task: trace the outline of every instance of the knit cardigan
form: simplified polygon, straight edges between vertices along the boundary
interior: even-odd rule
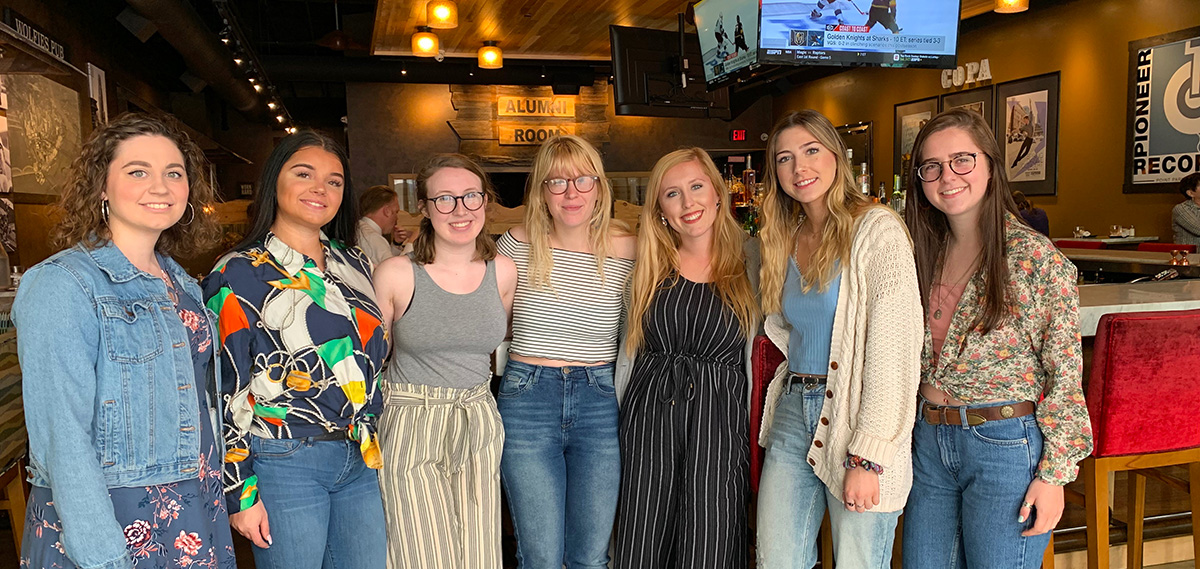
[[[880,503],[871,511],[890,512],[903,509],[912,483],[911,440],[915,416],[924,326],[912,246],[906,230],[897,216],[883,207],[874,207],[859,215],[848,262],[842,262],[840,287],[833,328],[825,403],[806,460],[834,496],[841,500],[845,471],[843,462],[848,452],[885,467],[880,479]],[[767,447],[773,416],[789,371],[786,361],[778,367],[768,389],[758,444]],[[775,346],[786,355],[790,326],[779,312],[767,317],[764,330]]]

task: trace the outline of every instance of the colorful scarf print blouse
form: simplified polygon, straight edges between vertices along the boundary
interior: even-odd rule
[[[381,466],[373,422],[381,409],[380,377],[388,347],[372,285],[370,262],[358,247],[348,248],[321,235],[326,267],[323,273],[312,259],[296,251],[269,232],[263,244],[226,254],[203,283],[207,305],[217,316],[222,352],[225,458],[225,492],[230,514],[253,506],[258,501],[257,482],[250,450],[250,438],[300,438],[344,430],[358,443],[369,467]]]
[[[933,360],[931,334],[926,326],[922,366],[922,383],[927,383],[968,404],[999,400],[1027,400],[1037,403],[1036,419],[1046,441],[1036,475],[1048,484],[1063,485],[1077,478],[1078,463],[1092,451],[1092,432],[1081,385],[1082,365],[1076,268],[1044,237],[1008,215],[1006,221],[1007,252],[1010,282],[1011,316],[999,327],[986,334],[967,328],[983,310],[982,273],[969,280],[954,314],[938,361]]]

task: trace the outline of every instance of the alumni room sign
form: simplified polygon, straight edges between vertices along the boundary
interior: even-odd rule
[[[601,82],[594,85],[581,87],[579,95],[555,95],[551,86],[520,86],[454,85],[450,87],[452,104],[458,115],[449,123],[459,139],[459,151],[485,164],[520,167],[530,165],[538,146],[555,136],[569,134],[581,136],[602,151],[609,140],[609,125],[605,114],[609,99],[607,83]]]

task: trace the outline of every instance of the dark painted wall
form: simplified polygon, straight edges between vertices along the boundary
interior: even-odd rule
[[[450,103],[450,91],[448,85],[430,85],[367,83],[351,83],[347,85],[348,132],[352,174],[357,187],[387,183],[389,173],[414,173],[432,154],[458,151],[458,139],[446,122],[455,118],[456,113]],[[610,125],[610,140],[605,155],[605,168],[610,171],[649,171],[659,157],[681,146],[700,146],[708,149],[745,151],[765,147],[758,135],[769,131],[772,118],[771,100],[767,98],[758,101],[733,121],[714,119],[679,119],[614,116],[610,96],[607,114]],[[748,129],[747,142],[733,143],[729,141],[729,130],[741,128]]]

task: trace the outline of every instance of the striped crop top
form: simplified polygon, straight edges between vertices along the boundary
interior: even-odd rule
[[[624,315],[626,282],[634,266],[634,260],[610,257],[605,260],[603,283],[596,271],[595,255],[588,253],[552,248],[553,264],[549,288],[535,289],[528,284],[530,245],[519,241],[506,231],[498,240],[498,252],[513,260],[518,270],[518,281],[513,305],[511,353],[527,357],[590,363],[615,361],[618,351],[618,332]]]

